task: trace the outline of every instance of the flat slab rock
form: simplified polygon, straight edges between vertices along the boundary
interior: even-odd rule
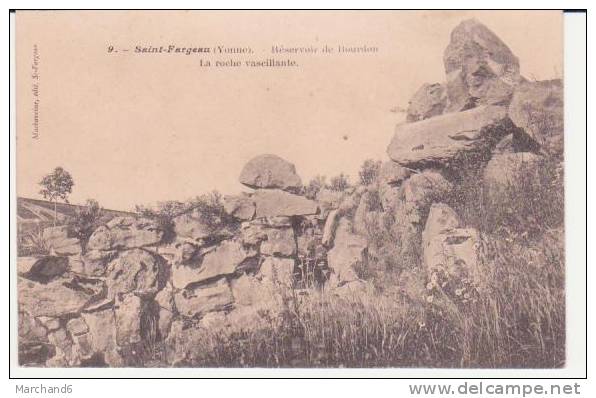
[[[397,126],[393,139],[387,149],[387,153],[392,160],[404,166],[415,167],[427,165],[446,165],[468,153],[490,148],[511,131],[513,126],[507,115],[507,108],[499,106],[484,106],[462,112],[443,115],[413,123],[401,124]]]
[[[257,191],[252,195],[256,206],[256,218],[282,216],[315,215],[318,211],[318,207],[317,203],[304,197],[280,190],[272,189],[262,189]]]
[[[277,188],[289,191],[298,191],[302,186],[301,178],[297,175],[295,167],[293,164],[276,155],[269,154],[265,154],[256,157],[247,162],[242,171],[239,180],[242,184],[252,188]]]

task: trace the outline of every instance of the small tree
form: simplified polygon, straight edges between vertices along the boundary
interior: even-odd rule
[[[334,191],[338,191],[340,192],[345,190],[350,187],[349,178],[349,176],[343,173],[340,173],[340,174],[336,176],[331,178],[328,188]]]
[[[39,184],[43,188],[38,192],[47,200],[48,200],[54,204],[54,226],[56,225],[57,217],[57,201],[62,199],[65,203],[69,203],[67,197],[72,191],[72,187],[74,186],[74,182],[70,174],[61,167],[56,167],[53,172],[43,177]]]
[[[326,186],[326,177],[324,176],[318,175],[311,179],[305,188],[305,192],[304,193],[307,198],[311,199],[315,199],[319,191]]]
[[[367,186],[374,182],[379,172],[381,165],[381,161],[376,161],[371,159],[367,159],[363,163],[359,172],[359,175],[361,184]]]
[[[102,215],[102,210],[98,202],[93,199],[88,199],[85,207],[77,208],[76,215],[72,223],[72,228],[75,234],[80,239],[84,248],[89,238],[95,229],[99,226],[99,222]]]

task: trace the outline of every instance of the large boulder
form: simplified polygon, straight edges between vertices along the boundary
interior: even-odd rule
[[[416,92],[411,99],[408,106],[406,118],[407,122],[414,122],[442,114],[447,104],[447,99],[445,87],[438,83],[432,84],[424,83]]]
[[[112,301],[116,296],[132,293],[144,297],[151,297],[164,287],[168,275],[165,262],[161,257],[143,249],[131,249],[123,252],[116,258],[108,264],[106,273],[107,299]]]
[[[63,256],[73,255],[81,253],[81,245],[79,239],[69,236],[69,231],[68,226],[56,226],[43,229],[43,238],[47,245],[50,252],[56,255]]]
[[[563,84],[560,79],[547,81],[527,82],[518,86],[515,91],[509,109],[509,116],[515,125],[523,130],[548,154],[562,156],[564,148],[564,95]]]
[[[193,317],[197,315],[203,315],[209,312],[216,311],[221,311],[230,307],[234,303],[234,298],[226,278],[222,278],[212,283],[192,287],[182,290],[175,294],[174,298],[177,310],[182,315],[188,317]]]
[[[144,304],[141,298],[133,294],[127,294],[122,297],[122,299],[117,300],[114,312],[115,316],[116,342],[118,346],[123,347],[129,345],[138,343],[142,341],[142,320],[144,308]]]
[[[69,262],[67,257],[47,256],[42,257],[19,257],[17,260],[17,264],[18,274],[30,280],[43,283],[46,283],[61,276],[69,270]]]
[[[461,22],[452,32],[449,43],[445,50],[443,58],[447,80],[448,112],[458,112],[481,105],[502,104],[507,104],[510,100],[515,86],[522,81],[519,71],[519,60],[511,51],[504,42],[484,25],[476,20],[472,19]]]
[[[479,232],[473,228],[462,228],[460,221],[453,209],[443,204],[432,204],[423,234],[423,253],[424,265],[432,288],[440,288],[450,295],[457,294],[458,289],[481,289],[485,287],[483,263],[483,244]]]
[[[492,150],[496,143],[515,128],[507,116],[507,108],[499,106],[483,106],[462,112],[451,113],[413,123],[407,123],[398,125],[392,140],[387,149],[387,153],[392,160],[407,167],[417,168],[432,166],[450,166],[474,156]]]
[[[253,196],[256,206],[256,218],[282,216],[293,216],[312,215],[317,213],[318,209],[317,203],[304,197],[276,189],[262,189],[255,192]]]
[[[35,317],[43,316],[50,317],[57,317],[80,312],[96,295],[94,291],[89,291],[80,285],[77,281],[70,278],[63,278],[55,279],[47,283],[40,283],[19,277],[18,282],[18,305],[22,310]]]
[[[156,245],[161,242],[164,233],[154,221],[145,219],[137,219],[133,217],[116,217],[104,225],[96,229],[89,239],[87,246],[87,250],[104,250],[127,249]]]
[[[278,156],[270,154],[265,154],[256,157],[247,162],[242,171],[239,178],[241,183],[251,188],[278,188],[286,191],[297,192],[302,188],[302,183],[301,179],[297,174],[294,165]]]
[[[255,211],[255,205],[252,199],[248,195],[243,194],[239,195],[228,195],[224,196],[223,202],[224,206],[224,210],[230,215],[240,220],[250,220],[254,217]]]
[[[186,287],[190,284],[204,282],[215,277],[229,275],[234,273],[239,269],[251,266],[250,261],[256,261],[255,257],[257,254],[256,250],[247,248],[238,240],[222,241],[217,247],[203,255],[197,263],[181,264],[174,264],[172,267],[172,282],[175,288],[181,289]]]

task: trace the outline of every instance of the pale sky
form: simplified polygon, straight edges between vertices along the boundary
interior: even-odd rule
[[[17,195],[38,198],[38,181],[56,166],[63,166],[75,179],[71,203],[82,203],[88,198],[95,198],[106,208],[129,210],[136,205],[171,199],[182,200],[215,189],[227,194],[245,190],[237,180],[243,165],[254,156],[272,152],[294,163],[305,184],[315,174],[334,175],[344,171],[356,179],[359,167],[366,158],[387,160],[386,148],[402,115],[389,111],[396,106],[406,108],[409,99],[422,83],[444,82],[442,55],[452,29],[463,19],[475,17],[496,33],[520,59],[522,76],[541,80],[562,76],[562,14],[558,12],[495,12],[407,11],[383,12],[70,12],[17,12]],[[256,53],[248,56],[133,54],[134,46],[170,46],[250,46]],[[271,46],[324,46],[378,46],[377,54],[291,55],[270,55]],[[291,59],[298,61],[299,67],[281,69],[261,68],[200,68],[199,59]],[[32,139],[33,103],[31,68],[34,43],[39,55],[39,139]],[[110,45],[130,52],[107,53]]]

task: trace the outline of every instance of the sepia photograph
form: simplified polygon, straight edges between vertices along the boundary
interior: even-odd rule
[[[570,334],[566,322],[566,200],[564,28],[563,11],[439,11],[267,11],[105,11],[16,11],[14,33],[16,113],[16,262],[14,291],[18,368],[108,368],[565,369]]]

